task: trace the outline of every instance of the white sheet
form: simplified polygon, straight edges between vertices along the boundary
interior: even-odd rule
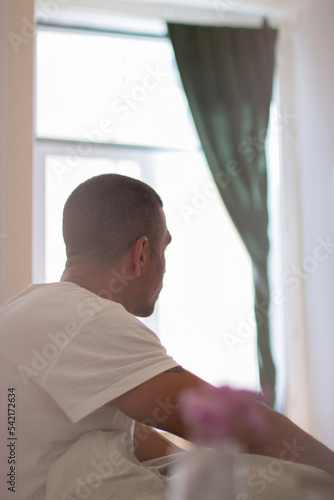
[[[233,457],[216,451],[201,449],[184,460],[175,470],[168,483],[169,491],[166,496],[166,500],[334,500],[334,490],[328,493],[325,489],[319,490],[319,484],[326,485],[326,480],[332,481],[331,476],[320,470],[312,467],[287,461],[259,455],[253,455],[242,453],[238,454]],[[317,484],[317,489],[310,488],[312,484]]]
[[[73,445],[51,468],[48,475],[46,500],[205,500],[224,499],[223,493],[227,493],[229,476],[223,474],[224,460],[219,453],[201,449],[191,453],[183,452],[142,463],[138,462],[135,457],[127,452],[122,431],[107,432],[101,431],[94,431],[86,434]],[[310,481],[321,478],[330,478],[327,474],[315,468],[256,455],[240,454],[235,457],[236,471],[236,500],[307,500],[331,498],[317,494],[313,496],[300,488],[300,480]],[[188,490],[187,481],[190,477],[191,490]]]
[[[47,480],[47,491],[46,500],[76,500],[80,499],[99,500],[164,500],[167,480],[166,469],[170,463],[177,463],[185,453],[180,453],[142,463],[136,460],[135,456],[129,453],[125,444],[123,431],[92,431],[83,436],[62,455],[50,469]]]

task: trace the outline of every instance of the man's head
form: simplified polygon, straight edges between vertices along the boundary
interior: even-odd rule
[[[63,233],[67,254],[67,261],[62,280],[73,282],[103,297],[120,303],[130,312],[138,316],[147,316],[151,314],[162,287],[163,276],[165,271],[165,250],[171,239],[162,208],[162,201],[154,190],[142,182],[125,176],[114,174],[105,174],[90,179],[77,187],[69,197],[64,207],[63,222]]]
[[[67,258],[72,262],[85,256],[92,262],[98,265],[114,262],[124,255],[133,243],[142,235],[146,235],[149,241],[153,251],[162,233],[163,223],[160,212],[162,202],[158,194],[149,186],[138,180],[118,174],[104,174],[90,179],[78,186],[69,197],[64,207],[63,220],[63,235],[66,246]]]

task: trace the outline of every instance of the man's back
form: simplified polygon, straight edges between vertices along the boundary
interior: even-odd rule
[[[127,354],[122,353],[126,331],[125,325],[129,323],[132,330],[142,329],[145,335],[154,335],[120,305],[104,299],[72,283],[61,282],[47,285],[33,285],[4,305],[1,311],[1,361],[2,401],[6,398],[9,387],[15,389],[16,405],[15,436],[6,436],[2,433],[2,452],[6,456],[0,461],[6,465],[5,473],[11,472],[7,458],[7,437],[12,437],[16,451],[15,469],[17,498],[40,500],[45,499],[45,483],[48,470],[58,457],[85,433],[95,429],[106,430],[122,429],[127,434],[132,433],[133,421],[109,402],[133,385],[130,365],[135,359],[129,360],[127,369],[125,359]],[[156,371],[175,366],[175,362],[165,355],[163,349],[157,340],[157,364],[163,363]],[[137,361],[144,380],[154,375],[147,361],[141,366],[140,352],[137,352]],[[7,407],[2,409],[2,429],[7,428]],[[130,333],[135,340],[139,332]],[[129,380],[123,383],[125,372]]]

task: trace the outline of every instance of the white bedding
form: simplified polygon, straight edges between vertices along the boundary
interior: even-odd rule
[[[105,432],[101,431],[92,431],[83,436],[62,455],[51,468],[48,475],[46,500],[77,500],[81,499],[98,500],[160,500],[164,499],[167,480],[166,467],[171,463],[177,463],[185,453],[180,453],[159,459],[141,463],[137,461],[134,455],[127,452],[128,447],[124,444],[124,433],[120,431]]]
[[[208,500],[230,498],[223,495],[227,492],[228,477],[221,472],[224,467],[221,456],[217,453],[203,449],[192,454],[191,465],[187,462],[188,452],[183,452],[142,463],[138,462],[133,455],[127,455],[122,432],[93,431],[85,435],[69,448],[50,469],[47,480],[47,491],[46,500],[166,500]],[[240,454],[236,457],[236,478],[235,482],[236,500],[320,500],[334,497],[317,494],[313,496],[300,488],[300,480],[311,481],[321,478],[330,478],[327,474],[315,468],[256,455]],[[191,491],[184,492],[189,466],[191,471]],[[213,492],[213,497],[209,491],[210,487]]]

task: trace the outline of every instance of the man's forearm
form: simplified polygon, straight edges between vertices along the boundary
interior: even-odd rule
[[[181,451],[181,449],[179,448],[162,434],[154,429],[136,421],[133,439],[135,456],[141,462],[164,456]]]
[[[263,408],[269,422],[269,431],[265,440],[250,447],[250,452],[256,454],[260,454],[316,467],[334,476],[334,452],[299,427],[286,417],[266,407]]]

